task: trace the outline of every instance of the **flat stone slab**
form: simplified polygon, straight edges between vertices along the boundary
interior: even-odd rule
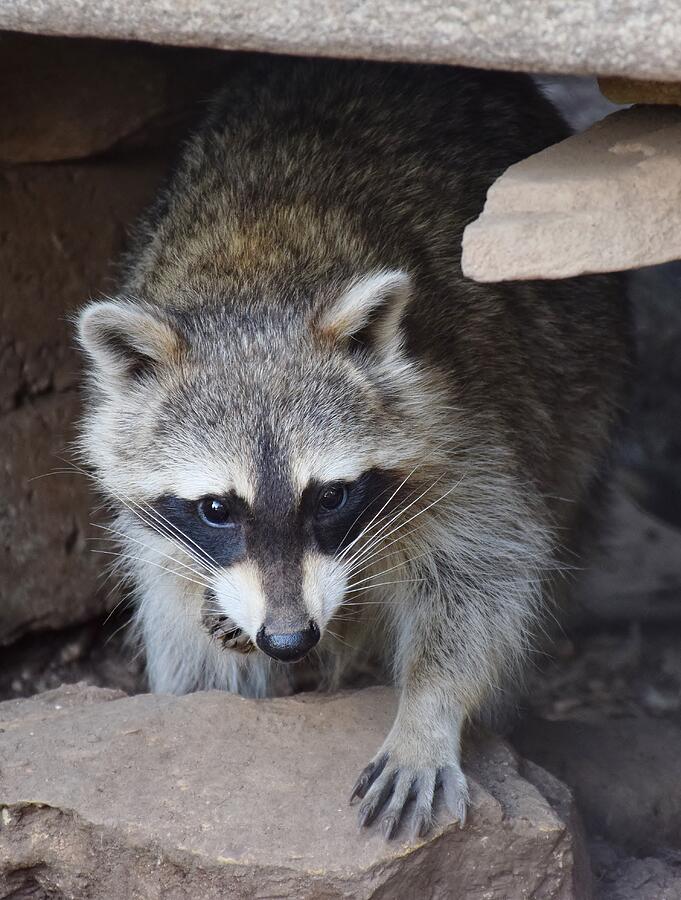
[[[0,5],[0,28],[38,33],[134,39],[162,43],[301,54],[454,63],[483,67],[584,74],[595,73],[667,80],[681,79],[681,23],[677,0],[639,0],[634,4],[604,3],[600,0],[572,0],[568,4],[548,0],[505,0],[493,3],[467,0],[444,4],[438,0],[390,0],[381,4],[351,0],[270,0],[265,4],[246,0],[205,0],[199,3],[182,0],[54,0],[4,0]]]
[[[510,167],[490,188],[482,215],[464,231],[462,269],[473,280],[489,282],[516,279],[561,278],[587,273],[617,271],[662,263],[681,258],[681,109],[673,107],[636,107],[614,113],[581,134],[571,137]]]
[[[355,808],[347,806],[349,788],[384,736],[394,713],[394,695],[389,689],[255,701],[213,691],[180,697],[147,695],[128,697],[118,692],[79,685],[0,705],[0,894],[102,898],[245,898],[258,897],[333,898],[465,898],[507,900],[590,897],[588,867],[570,794],[557,780],[533,764],[520,761],[505,743],[495,738],[481,738],[466,766],[473,782],[470,822],[464,831],[442,821],[428,838],[411,846],[401,839],[387,845],[376,831],[358,833]]]

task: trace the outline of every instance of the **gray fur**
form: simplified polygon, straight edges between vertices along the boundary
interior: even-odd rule
[[[416,790],[415,830],[426,830],[438,773],[452,814],[464,820],[468,789],[460,765],[460,730],[517,679],[543,625],[549,582],[572,563],[577,527],[604,467],[627,382],[628,312],[618,277],[590,277],[555,283],[480,285],[464,280],[459,266],[462,229],[480,211],[488,185],[509,165],[567,134],[559,117],[525,77],[446,68],[270,59],[248,63],[218,97],[203,128],[189,141],[179,167],[139,231],[118,301],[88,306],[80,320],[81,343],[91,359],[91,401],[83,424],[82,453],[118,512],[116,528],[136,591],[138,620],[153,690],[184,692],[213,686],[258,696],[272,692],[283,667],[256,653],[235,652],[204,628],[206,596],[217,597],[217,614],[240,630],[246,650],[265,619],[286,631],[317,620],[323,633],[318,653],[324,682],[333,687],[353,663],[375,654],[391,669],[402,693],[395,725],[355,789],[364,825],[383,812],[383,833],[393,835],[410,788]],[[183,537],[148,519],[149,505],[165,494],[188,500],[231,491],[243,499],[242,541],[230,565],[214,566]],[[301,506],[310,484],[355,480],[370,470],[390,473],[391,487],[371,509],[378,517],[336,554],[321,551]]]

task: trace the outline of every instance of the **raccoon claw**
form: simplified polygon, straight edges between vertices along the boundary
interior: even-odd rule
[[[362,799],[375,780],[384,768],[389,755],[385,754],[372,762],[364,768],[353,788],[349,802],[352,803],[357,798]]]
[[[397,834],[407,801],[413,798],[415,802],[410,831],[413,839],[421,839],[427,834],[433,823],[433,803],[436,787],[441,786],[446,807],[462,828],[465,824],[468,801],[468,792],[466,779],[458,765],[420,769],[390,764],[388,755],[384,754],[364,769],[353,790],[352,799],[358,797],[362,798],[358,813],[359,828],[367,827],[379,818],[381,831],[386,840],[391,840]]]
[[[384,815],[381,821],[381,830],[386,841],[390,840],[395,836],[399,823],[399,817],[392,815]]]
[[[447,766],[440,770],[440,774],[445,804],[450,814],[454,816],[454,821],[458,821],[460,829],[466,825],[467,811],[470,800],[467,781],[459,766]]]
[[[427,834],[431,827],[432,823],[432,817],[429,811],[426,813],[424,812],[414,815],[412,823],[411,835],[413,840],[423,839]]]

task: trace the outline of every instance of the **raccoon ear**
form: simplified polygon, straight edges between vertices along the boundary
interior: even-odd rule
[[[124,300],[93,302],[83,309],[78,318],[78,337],[80,345],[90,358],[99,374],[121,381],[135,379],[152,370],[159,364],[170,359],[177,354],[180,344],[180,337],[163,318],[145,306]]]
[[[385,351],[396,348],[401,340],[400,323],[412,295],[412,284],[410,276],[403,270],[381,270],[361,277],[350,284],[343,292],[339,298],[323,311],[317,323],[318,329],[327,336],[338,341],[347,341],[350,347],[353,343],[379,351]]]

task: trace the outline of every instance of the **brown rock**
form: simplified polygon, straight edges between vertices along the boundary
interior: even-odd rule
[[[681,83],[676,82],[646,81],[623,77],[604,77],[598,79],[598,84],[601,91],[608,99],[617,104],[630,104],[635,103],[644,104],[681,105]]]
[[[103,610],[105,592],[97,593],[102,558],[88,552],[86,545],[92,501],[85,478],[71,475],[44,476],[63,466],[79,405],[77,392],[79,364],[68,317],[84,301],[111,284],[111,258],[119,252],[125,228],[145,204],[163,169],[160,160],[135,165],[107,163],[17,167],[0,171],[0,270],[2,274],[2,302],[0,306],[0,478],[3,500],[0,510],[0,646],[32,629],[63,626]]]
[[[99,614],[105,608],[106,598],[97,589],[102,557],[90,552],[90,510],[93,502],[84,476],[59,474],[41,478],[61,466],[58,455],[64,448],[70,426],[79,410],[77,394],[67,393],[44,398],[1,416],[0,455],[0,479],[3,485],[3,505],[0,512],[0,644],[9,643],[27,631],[58,627]]]
[[[0,39],[0,163],[20,163],[75,159],[101,153],[127,139],[143,142],[159,138],[162,128],[168,128],[191,107],[194,101],[207,95],[215,80],[217,64],[227,67],[216,54],[115,42],[36,37],[18,34],[4,34]]]
[[[159,157],[142,161],[100,162],[0,168],[0,269],[2,273],[2,302],[0,306],[0,412],[16,409],[21,403],[52,391],[62,391],[77,386],[80,361],[74,348],[69,316],[87,300],[101,291],[113,291],[115,270],[112,262],[121,250],[127,229],[151,198],[167,164]]]
[[[679,802],[681,729],[671,722],[658,719],[637,718],[594,722],[532,720],[518,729],[513,738],[513,743],[521,753],[545,767],[573,789],[578,806],[590,831],[625,847],[636,854],[650,852],[663,845],[681,850],[681,806]]]
[[[465,831],[441,822],[428,839],[411,846],[400,839],[387,845],[376,831],[358,834],[355,809],[347,806],[348,787],[383,738],[395,710],[392,691],[376,689],[333,696],[309,695],[259,702],[217,692],[184,696],[142,695],[120,699],[110,692],[88,691],[87,704],[79,707],[70,688],[68,707],[58,692],[0,705],[0,873],[0,891],[95,898],[250,898],[268,896],[307,898],[474,898],[490,900],[589,898],[584,851],[567,790],[553,778],[530,764],[524,768],[501,740],[487,738],[471,754],[472,811]]]
[[[638,107],[616,112],[587,130],[510,167],[490,188],[482,215],[464,231],[462,265],[464,273],[472,279],[488,282],[517,279],[562,278],[592,272],[620,271],[681,258],[681,109],[670,107]]]

